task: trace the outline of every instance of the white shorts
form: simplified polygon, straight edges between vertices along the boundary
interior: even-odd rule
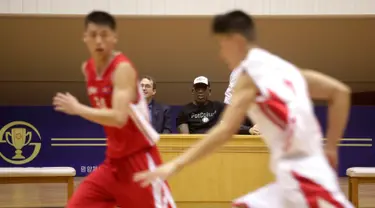
[[[337,178],[333,170],[329,168],[325,161],[319,158],[311,158],[301,162],[285,163],[279,166],[279,170],[276,175],[277,179],[276,182],[265,186],[255,191],[234,200],[232,207],[238,207],[259,208],[355,208],[347,199],[345,195],[341,190],[338,183]],[[286,171],[286,169],[292,170],[294,171]]]
[[[263,208],[354,208],[354,206],[346,199],[344,194],[340,192],[338,193],[331,193],[325,200],[325,196],[319,197],[318,195],[314,194],[307,195],[300,190],[290,191],[286,193],[280,190],[280,187],[275,183],[263,187],[253,192],[241,197],[234,200],[231,207]]]

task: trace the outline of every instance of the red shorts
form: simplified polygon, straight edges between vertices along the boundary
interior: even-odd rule
[[[156,166],[162,163],[159,153],[156,147],[149,149],[149,150],[134,154],[128,157],[118,160],[108,159],[93,172],[83,180],[68,203],[67,208],[113,208],[117,206],[124,208],[174,208],[176,207],[167,182],[157,181],[151,187],[143,188],[137,183],[133,182],[133,177],[134,173],[148,169],[152,169]]]

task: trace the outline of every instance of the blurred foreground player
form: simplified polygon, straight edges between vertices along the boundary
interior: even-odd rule
[[[157,181],[147,188],[143,188],[132,180],[133,174],[138,171],[151,170],[161,163],[161,159],[155,143],[159,140],[159,136],[153,129],[149,122],[148,108],[138,81],[138,75],[128,58],[121,53],[113,51],[117,41],[115,20],[108,12],[94,11],[86,16],[85,25],[84,42],[86,43],[92,57],[83,64],[82,68],[87,84],[87,91],[93,108],[80,104],[75,97],[68,93],[59,93],[52,99],[56,110],[72,115],[78,115],[90,121],[103,125],[107,136],[107,147],[105,161],[81,183],[68,204],[67,208],[112,208],[116,205],[125,208],[171,208],[175,206],[167,184],[162,181]]]
[[[269,208],[353,208],[340,189],[335,172],[339,140],[342,136],[346,125],[350,104],[350,89],[341,82],[320,73],[308,70],[299,70],[296,66],[269,52],[255,45],[255,30],[252,18],[241,11],[233,11],[214,18],[212,29],[219,43],[221,56],[231,70],[240,67],[241,71],[230,103],[223,114],[223,123],[218,124],[210,130],[207,136],[179,157],[153,171],[146,171],[135,174],[134,180],[141,182],[142,186],[147,186],[155,179],[165,179],[180,170],[185,166],[201,159],[232,138],[238,129],[246,114],[258,125],[270,150],[271,156],[271,169],[275,175],[276,181],[254,192],[234,200],[232,207]],[[323,99],[329,101],[327,142],[323,150],[321,129],[315,115],[310,95],[314,98]]]

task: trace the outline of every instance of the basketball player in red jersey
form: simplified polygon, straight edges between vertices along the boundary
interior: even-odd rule
[[[92,57],[83,64],[82,69],[86,79],[88,93],[92,107],[81,104],[74,96],[68,93],[58,93],[52,100],[56,110],[67,114],[80,116],[90,121],[103,125],[107,136],[107,147],[105,161],[81,183],[68,203],[67,208],[112,208],[116,205],[125,208],[174,208],[175,204],[171,195],[167,184],[162,181],[158,181],[148,188],[144,188],[132,181],[132,175],[136,172],[144,170],[150,170],[161,164],[161,159],[155,143],[159,140],[159,136],[149,123],[149,112],[138,81],[137,73],[132,64],[126,56],[119,52],[113,51],[117,41],[115,19],[110,14],[100,11],[94,11],[86,16],[85,23],[84,41],[88,48]]]

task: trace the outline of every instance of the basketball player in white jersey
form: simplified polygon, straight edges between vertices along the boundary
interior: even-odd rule
[[[214,18],[212,29],[220,45],[220,53],[230,69],[240,68],[240,75],[237,81],[233,96],[222,117],[224,124],[218,124],[210,130],[207,136],[179,157],[151,172],[140,172],[134,176],[134,180],[146,186],[156,179],[164,180],[179,171],[185,166],[197,161],[212,152],[231,138],[237,131],[246,113],[259,126],[264,139],[270,150],[271,156],[271,169],[275,175],[276,181],[254,192],[234,200],[232,207],[241,208],[247,207],[258,208],[353,208],[339,187],[335,171],[337,163],[338,143],[343,134],[347,121],[350,104],[350,89],[342,83],[321,73],[308,70],[302,70],[285,60],[267,51],[257,47],[255,43],[255,28],[252,18],[241,11],[233,11]],[[310,97],[325,100],[329,102],[328,117],[327,142],[323,147],[321,130],[314,113],[313,104]]]

